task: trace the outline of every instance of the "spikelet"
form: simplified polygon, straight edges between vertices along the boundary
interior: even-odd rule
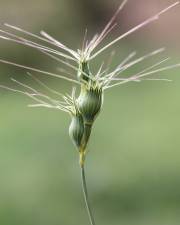
[[[87,61],[83,61],[79,63],[79,67],[77,76],[79,81],[82,82],[88,82],[90,79],[90,75],[91,77],[90,73],[89,64]]]
[[[81,149],[82,141],[84,133],[84,124],[82,115],[78,112],[78,109],[75,114],[72,114],[71,118],[71,122],[69,128],[69,134],[71,139],[78,150]]]

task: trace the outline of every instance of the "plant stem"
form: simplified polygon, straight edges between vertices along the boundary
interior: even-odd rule
[[[86,207],[89,217],[89,218],[91,225],[95,225],[95,222],[92,212],[89,201],[87,187],[85,173],[84,165],[81,166],[81,170],[82,186],[84,195],[84,199],[85,201]]]

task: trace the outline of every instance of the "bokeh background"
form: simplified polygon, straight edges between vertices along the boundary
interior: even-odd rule
[[[175,69],[152,76],[172,79],[174,82],[149,81],[138,83],[131,83],[111,89],[105,93],[105,99],[102,112],[95,124],[90,143],[86,166],[90,197],[97,224],[110,225],[179,225],[180,221],[180,131],[180,69]],[[68,127],[71,119],[63,112],[44,108],[33,109],[25,106],[33,101],[23,96],[0,89],[0,225],[69,225],[90,224],[86,213],[81,189],[80,172],[78,164],[78,154],[68,136]],[[29,1],[21,0],[0,0],[0,17],[1,29],[9,30],[2,24],[6,22],[38,34],[40,30],[44,30],[56,38],[74,49],[80,48],[86,27],[89,37],[101,30],[122,0],[33,0]],[[115,48],[116,52],[111,68],[115,66],[132,51],[137,50],[139,56],[161,47],[167,46],[166,52],[141,63],[129,70],[129,74],[139,71],[170,54],[171,58],[167,64],[180,62],[180,49],[180,8],[179,6],[164,14],[160,19],[118,43],[93,62],[90,66],[95,70],[100,63],[109,56],[111,51]],[[104,42],[104,44],[173,2],[173,0],[130,0],[117,19],[118,25]],[[4,40],[0,40],[0,58],[57,73],[59,68],[65,67],[52,60],[33,49],[15,44]],[[0,63],[0,83],[12,87],[18,87],[10,81],[10,76],[37,88],[37,83],[27,76],[25,70],[6,65]],[[70,91],[72,85],[62,80],[35,73],[33,74],[50,86],[63,93]]]

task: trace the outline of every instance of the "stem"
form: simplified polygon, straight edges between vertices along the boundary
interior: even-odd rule
[[[85,175],[84,165],[81,165],[81,171],[82,185],[84,197],[85,202],[87,211],[89,216],[89,218],[91,225],[95,225],[95,222],[92,212],[89,201],[87,187]]]

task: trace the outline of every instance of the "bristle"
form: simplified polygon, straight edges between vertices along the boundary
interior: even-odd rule
[[[92,49],[92,52],[96,46],[101,42],[114,27],[116,24],[113,25],[113,23],[117,17],[119,13],[123,8],[128,1],[129,0],[124,0],[120,5],[117,10],[112,17],[105,27],[101,33],[98,37],[95,44]]]
[[[125,66],[118,66],[114,71],[110,73],[105,76],[104,82],[103,84],[107,86],[108,86],[113,79],[115,77],[116,77],[126,70],[135,65],[138,63],[139,63],[146,59],[162,52],[166,49],[165,48],[161,48],[159,49],[158,49],[147,54],[129,63],[124,65]],[[132,56],[135,55],[135,52],[131,54],[128,56]]]
[[[30,73],[28,71],[27,74],[31,77],[39,84],[47,90],[52,93],[62,97],[64,95],[56,91],[48,86],[43,82]]]
[[[75,61],[75,59],[70,56],[63,53],[54,49],[50,48],[34,42],[29,40],[16,35],[10,33],[2,30],[0,30],[0,32],[5,34],[9,36],[4,36],[0,35],[1,40],[2,39],[5,39],[12,42],[34,48],[41,51],[41,50],[53,53],[53,54],[64,57],[64,58],[69,59],[73,61]],[[15,38],[17,39],[14,39]]]
[[[36,35],[30,32],[18,27],[5,23],[4,25],[8,27],[21,32],[27,35],[31,36],[40,40],[56,46],[57,48],[57,46],[65,50],[69,50],[74,51],[68,48],[64,45],[58,41],[53,38],[45,32],[43,31],[42,30],[42,34],[47,37],[46,38],[48,37],[48,39],[43,38],[43,37]],[[58,46],[57,44],[58,42]],[[50,39],[52,40],[49,40]]]
[[[66,80],[67,81],[73,82],[74,83],[79,84],[79,82],[75,80],[71,79],[61,75],[45,71],[41,70],[35,68],[22,65],[8,61],[0,59],[0,63],[1,62],[5,64],[8,64],[14,66],[25,69],[32,71],[38,72],[44,74],[55,77]]]
[[[55,45],[68,52],[72,55],[78,60],[79,60],[79,55],[73,50],[69,48],[60,42],[55,39],[44,31],[42,31],[40,32],[42,36],[46,37],[47,39],[53,41],[51,42],[55,44]]]
[[[121,85],[133,80],[137,79],[141,79],[142,77],[149,76],[149,75],[161,72],[172,69],[180,67],[180,63],[178,64],[176,64],[168,66],[152,71],[138,75],[134,75],[127,79],[129,80],[125,81],[124,81],[116,83],[112,85],[107,86],[105,89],[110,88]]]
[[[173,4],[160,11],[160,12],[149,18],[143,22],[131,29],[127,32],[122,35],[121,35],[108,44],[106,45],[98,51],[93,55],[90,58],[90,60],[94,58],[104,51],[105,50],[119,41],[131,34],[143,27],[156,20],[160,18],[158,17],[167,11],[174,7],[178,4],[180,3],[178,2],[177,2]]]

